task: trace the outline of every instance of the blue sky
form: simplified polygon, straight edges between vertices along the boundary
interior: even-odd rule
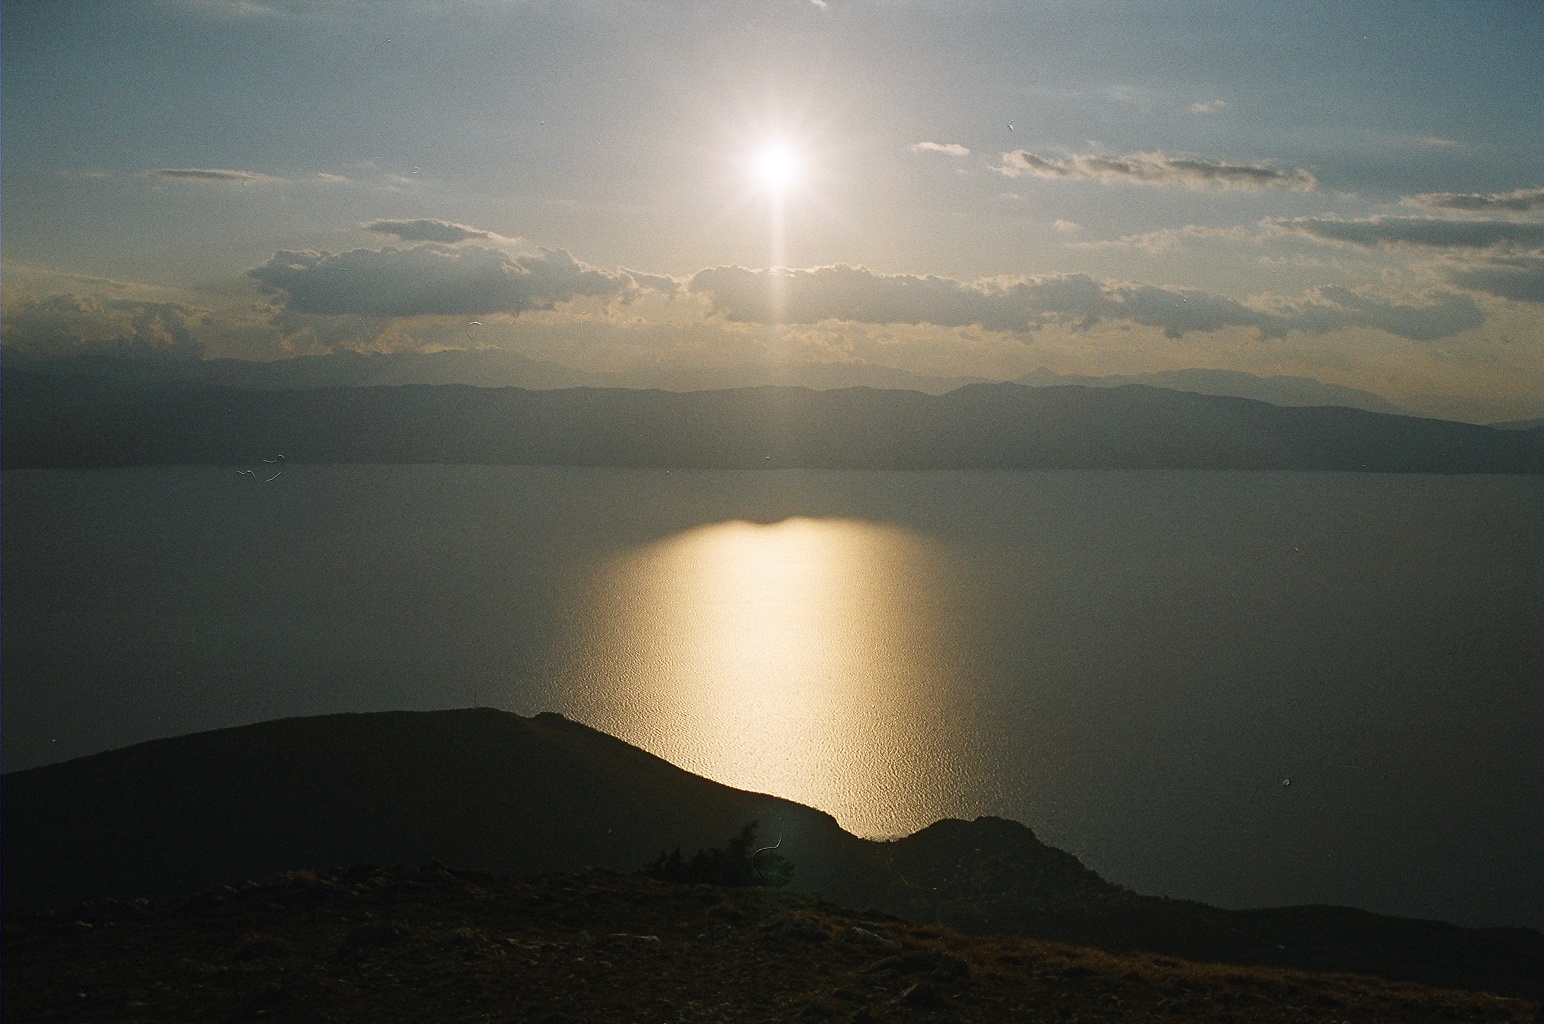
[[[262,359],[334,349],[395,350],[463,345],[476,318],[476,342],[587,368],[766,361],[865,362],[930,374],[1014,378],[1042,366],[1066,373],[1121,373],[1196,366],[1297,374],[1368,389],[1422,412],[1482,420],[1544,415],[1544,7],[1487,0],[1385,4],[761,2],[757,3],[132,0],[115,4],[5,2],[2,13],[4,342],[13,349],[71,350],[132,338],[143,347]],[[778,188],[757,176],[761,152],[782,146],[799,172]]]

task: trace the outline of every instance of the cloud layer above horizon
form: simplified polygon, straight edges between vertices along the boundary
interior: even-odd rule
[[[591,369],[808,359],[963,377],[1020,376],[1041,366],[1063,373],[1133,373],[1191,367],[1318,377],[1437,414],[1517,419],[1544,414],[1544,39],[1544,14],[1529,5],[1443,6],[1283,5],[1224,20],[1206,0],[1142,1],[1116,20],[1074,5],[940,6],[906,3],[639,5],[616,0],[570,5],[297,2],[98,4],[8,6],[0,72],[6,94],[3,343],[10,350],[265,358],[336,350],[429,351],[450,346],[502,346]],[[780,146],[799,174],[770,186],[757,160]],[[166,60],[167,40],[218,59]]]
[[[556,304],[582,297],[620,298],[640,286],[631,274],[607,272],[578,263],[567,251],[550,249],[511,255],[501,250],[474,245],[455,246],[429,243],[407,248],[357,249],[342,253],[281,251],[249,273],[289,313],[391,317],[474,315],[499,312],[516,314],[531,309],[551,309]],[[464,237],[488,237],[487,233],[470,232]],[[418,227],[398,228],[413,235]],[[414,224],[444,224],[421,221]]]
[[[1483,323],[1483,315],[1469,295],[1443,290],[1422,304],[1403,304],[1357,294],[1345,288],[1321,288],[1308,297],[1253,305],[1195,290],[1101,281],[1084,274],[1051,275],[1025,279],[966,282],[936,276],[888,275],[857,267],[840,265],[802,270],[753,270],[737,266],[702,270],[691,277],[686,288],[709,299],[712,310],[732,321],[762,323],[816,323],[829,320],[882,324],[972,325],[1004,332],[1028,332],[1056,323],[1087,330],[1105,320],[1121,320],[1161,330],[1167,338],[1234,327],[1254,328],[1260,338],[1281,338],[1293,330],[1319,334],[1354,326],[1375,328],[1418,341],[1450,336]]]

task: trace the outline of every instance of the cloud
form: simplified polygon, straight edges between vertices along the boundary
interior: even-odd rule
[[[1370,327],[1412,340],[1429,341],[1449,336],[1484,324],[1484,315],[1470,296],[1454,292],[1441,292],[1430,302],[1418,305],[1386,301],[1339,286],[1328,286],[1315,289],[1310,300],[1286,305],[1278,312],[1298,329],[1317,334],[1351,326]]]
[[[260,3],[255,0],[182,0],[182,4],[190,9],[207,15],[233,17],[279,18],[290,16],[293,12],[271,3]]]
[[[203,318],[205,312],[179,303],[96,298],[65,294],[55,294],[8,303],[0,323],[0,339],[8,350],[38,356],[94,355],[127,358],[155,357],[196,360],[203,356],[203,345],[192,336],[189,327]]]
[[[1057,219],[1053,224],[1053,229],[1060,233],[1074,233],[1083,230],[1083,225],[1069,220],[1061,219]]]
[[[1003,163],[995,169],[1009,177],[1028,175],[1047,178],[1086,179],[1104,182],[1130,182],[1161,186],[1214,187],[1245,190],[1276,188],[1307,191],[1317,188],[1317,181],[1308,171],[1300,169],[1285,171],[1261,164],[1237,164],[1186,157],[1171,157],[1159,152],[1114,157],[1095,154],[1073,155],[1064,159],[1037,155],[1024,150],[1003,153]]]
[[[1499,194],[1425,193],[1403,198],[1403,203],[1424,208],[1484,212],[1523,213],[1544,211],[1544,186]]]
[[[1200,114],[1211,113],[1226,108],[1228,105],[1226,101],[1221,99],[1217,99],[1210,101],[1192,103],[1189,108],[1190,112]]]
[[[453,222],[432,219],[396,220],[383,219],[364,224],[363,228],[368,231],[393,235],[403,241],[453,243],[474,239],[493,239],[493,233]]]
[[[955,143],[940,143],[928,141],[922,141],[911,146],[913,152],[929,152],[958,157],[968,156],[971,151],[963,145]]]
[[[630,279],[639,290],[653,292],[668,296],[672,295],[680,291],[682,282],[671,276],[654,274],[623,268],[621,273]]]
[[[1405,136],[1405,141],[1411,144],[1425,147],[1440,148],[1452,148],[1460,145],[1457,141],[1440,137],[1424,135]]]
[[[1365,247],[1384,246],[1406,246],[1469,249],[1515,246],[1536,247],[1544,244],[1544,224],[1512,221],[1476,220],[1373,216],[1365,219],[1344,220],[1328,218],[1269,219],[1261,223],[1269,230],[1297,234],[1317,240]]]
[[[154,168],[142,172],[143,176],[167,180],[228,185],[242,185],[250,182],[256,184],[270,184],[283,181],[282,178],[264,174],[242,170],[206,168]]]
[[[1191,239],[1219,239],[1227,241],[1252,241],[1257,237],[1255,232],[1241,227],[1211,227],[1200,225],[1186,225],[1179,228],[1167,228],[1113,239],[1066,243],[1071,248],[1094,250],[1105,249],[1139,249],[1151,254],[1160,254],[1170,252],[1180,244]]]
[[[1518,302],[1531,303],[1544,303],[1544,256],[1524,256],[1499,260],[1473,268],[1451,269],[1447,272],[1448,279],[1456,285]]]
[[[1196,290],[1100,281],[1083,274],[963,281],[937,276],[885,275],[859,267],[838,265],[798,270],[756,270],[734,266],[710,268],[693,275],[686,289],[709,299],[711,310],[732,322],[771,323],[780,307],[784,323],[807,324],[830,320],[882,324],[929,324],[947,327],[978,325],[991,330],[1024,332],[1060,323],[1087,330],[1102,320],[1122,320],[1159,329],[1168,337],[1240,326],[1256,329],[1261,337],[1280,338],[1293,329],[1319,334],[1348,327],[1373,327],[1419,341],[1445,336],[1482,324],[1485,317],[1469,296],[1448,291],[1421,305],[1393,303],[1341,289],[1322,289],[1296,301],[1255,306]]]
[[[342,253],[278,251],[265,265],[247,271],[269,294],[282,295],[281,305],[285,313],[395,317],[426,315],[464,315],[552,308],[555,304],[581,297],[619,298],[641,286],[632,275],[604,271],[580,263],[562,249],[543,249],[536,253],[515,255],[478,245],[454,246],[430,243],[406,249],[358,249]]]

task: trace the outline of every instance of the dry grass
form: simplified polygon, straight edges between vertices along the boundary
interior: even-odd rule
[[[519,882],[431,869],[332,874],[297,873],[194,898],[141,905],[110,903],[6,922],[3,1012],[6,1021],[304,1021],[377,1024],[394,1021],[700,1022],[837,1021],[1286,1022],[1308,1024],[1338,1022],[1539,1021],[1539,1004],[1478,993],[1437,990],[1361,977],[1190,963],[1169,957],[1120,954],[1014,937],[971,937],[771,891],[677,885],[597,872]]]

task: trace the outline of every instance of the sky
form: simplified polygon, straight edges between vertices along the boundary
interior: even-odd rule
[[[1544,5],[1504,0],[1403,0],[1397,3],[1076,2],[368,0],[122,0],[113,4],[9,0],[0,5],[0,324],[8,351],[263,359],[328,352],[502,348],[588,370],[856,362],[936,376],[1015,379],[1041,368],[1067,374],[1137,373],[1195,367],[1305,376],[1371,391],[1419,413],[1483,422],[1544,416]]]

